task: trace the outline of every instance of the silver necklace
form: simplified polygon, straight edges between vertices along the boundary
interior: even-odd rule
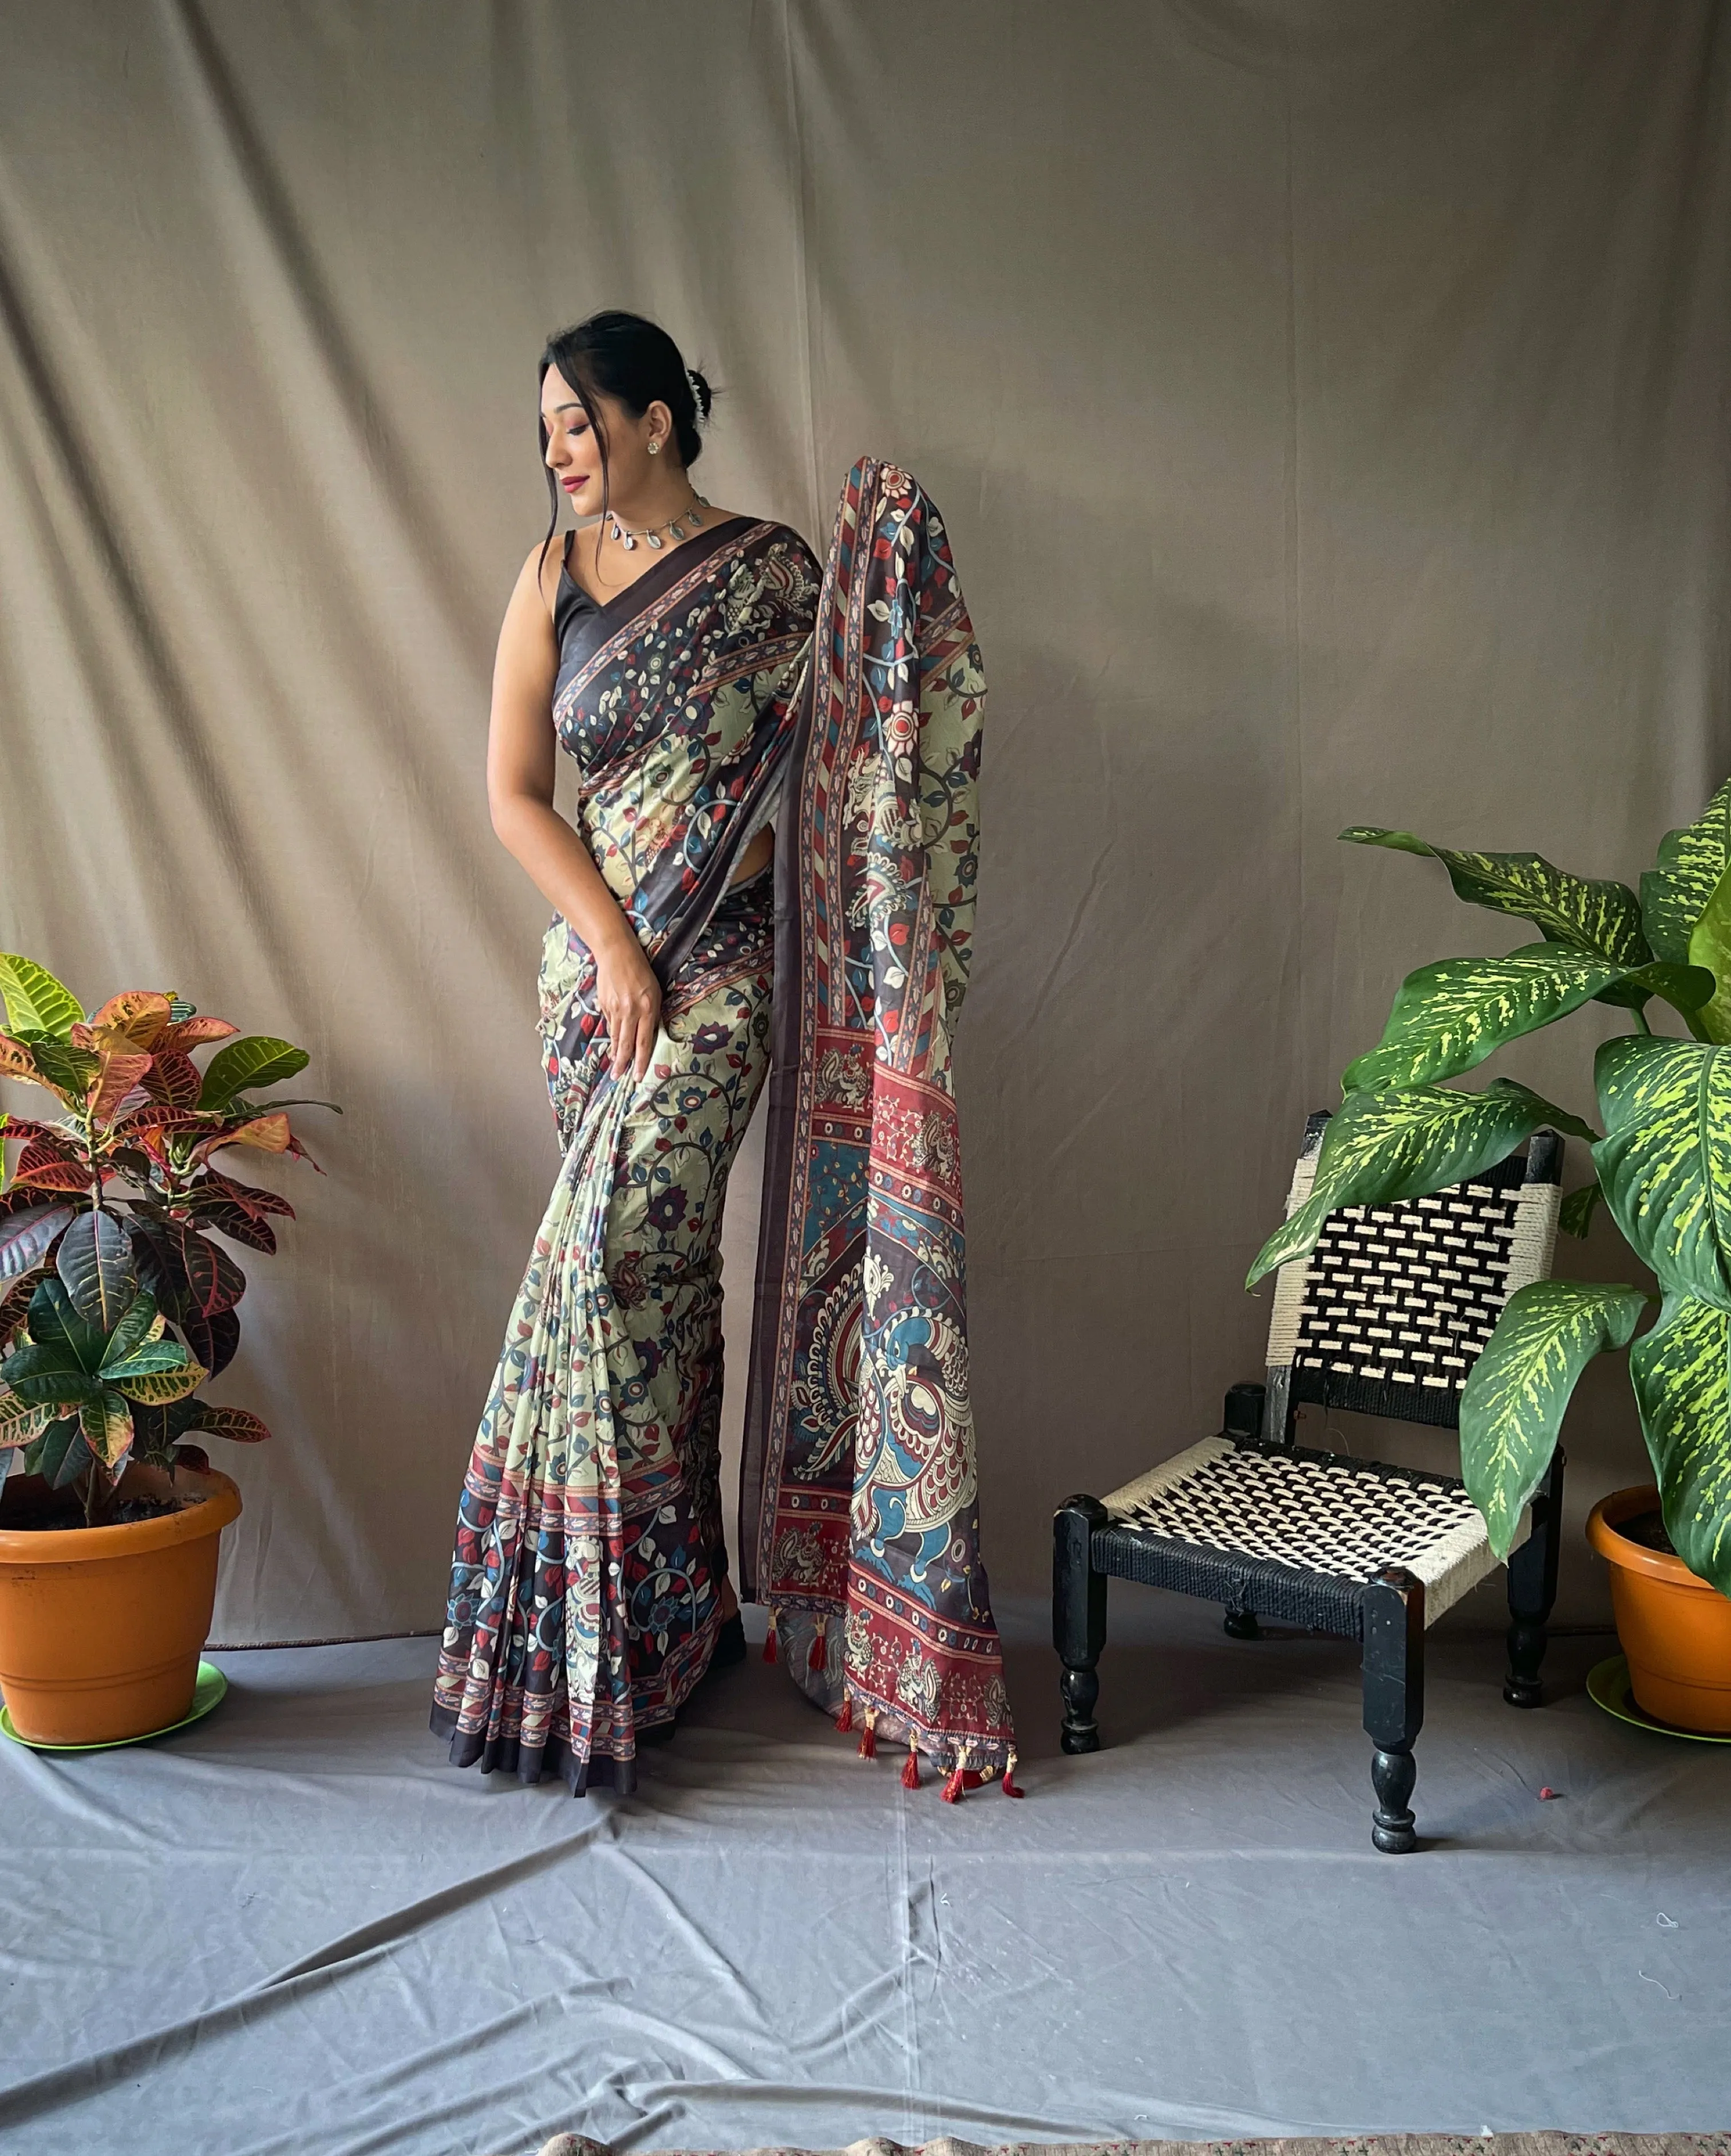
[[[665,532],[675,544],[687,536],[685,527],[701,528],[704,521],[701,511],[711,506],[707,499],[694,490],[692,505],[675,517],[657,526],[633,530],[624,526],[615,513],[609,510],[610,536],[628,552],[634,550],[639,540],[645,540],[650,550],[661,551],[664,542],[661,535]]]

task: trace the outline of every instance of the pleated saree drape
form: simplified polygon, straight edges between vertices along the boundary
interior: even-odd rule
[[[718,1235],[727,1175],[771,1060],[773,987],[774,1075],[742,1498],[742,1591],[768,1603],[794,1678],[874,1748],[880,1737],[938,1765],[951,1795],[1013,1763],[1011,1727],[979,1543],[968,1366],[959,1155],[948,1044],[966,984],[977,860],[976,790],[984,680],[940,517],[907,474],[866,459],[849,476],[824,570],[786,528],[733,520],[686,544],[569,634],[553,717],[582,773],[581,829],[664,984],[663,1024],[646,1079],[611,1079],[589,953],[559,918],[549,928],[542,969],[542,1041],[566,1156],[520,1294],[465,1481],[433,1719],[458,1763],[632,1788],[639,1733],[669,1722],[708,1667],[725,1569],[718,1487],[722,1357]],[[729,886],[742,845],[772,811],[778,830],[773,873]]]

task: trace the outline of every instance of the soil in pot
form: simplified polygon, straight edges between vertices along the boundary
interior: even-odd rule
[[[1614,1492],[1595,1507],[1586,1526],[1589,1541],[1610,1565],[1614,1614],[1636,1702],[1647,1716],[1681,1729],[1713,1734],[1731,1733],[1731,1600],[1691,1572],[1675,1554],[1663,1526],[1656,1491],[1650,1486]]]

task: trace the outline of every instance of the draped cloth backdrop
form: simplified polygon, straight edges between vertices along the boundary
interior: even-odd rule
[[[313,1052],[305,1086],[347,1111],[306,1130],[326,1175],[283,1174],[300,1216],[250,1271],[244,1349],[218,1391],[263,1413],[276,1437],[238,1460],[247,1506],[224,1558],[218,1632],[227,1640],[320,1638],[437,1626],[458,1485],[516,1282],[557,1163],[533,1028],[542,903],[490,834],[481,773],[491,650],[511,580],[543,520],[533,366],[546,331],[605,304],[660,318],[723,389],[699,479],[715,501],[789,521],[820,547],[842,475],[865,448],[917,471],[942,506],[989,678],[977,943],[954,1078],[967,1153],[972,1377],[984,1543],[999,1592],[1041,1585],[1052,1503],[1076,1486],[1102,1489],[1214,1426],[1223,1385],[1258,1368],[1268,1304],[1240,1291],[1246,1263],[1277,1214],[1303,1116],[1374,1036],[1403,972],[1496,937],[1415,863],[1333,846],[1341,826],[1372,821],[1627,876],[1731,765],[1726,621],[1731,13],[1709,1],[1112,0],[1078,11],[1010,0],[938,11],[903,0],[661,0],[658,7],[326,0],[0,0],[0,946],[37,955],[94,1003],[120,985],[158,985]],[[1575,1502],[1641,1471],[1627,1395],[1610,1368],[1592,1373],[1568,1427]],[[747,1157],[727,1224],[733,1426],[741,1416],[758,1206]],[[1579,1030],[1541,1038],[1510,1069],[1580,1108],[1588,1064]],[[1563,1614],[1599,1609],[1595,1568],[1571,1541]],[[1625,1271],[1608,1235],[1582,1261]]]

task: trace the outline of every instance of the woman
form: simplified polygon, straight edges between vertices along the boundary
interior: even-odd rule
[[[722,1358],[718,1240],[727,1175],[766,1075],[778,900],[791,906],[814,829],[809,801],[783,824],[778,869],[770,819],[814,709],[813,630],[823,608],[844,675],[860,617],[914,638],[918,605],[866,587],[915,561],[954,585],[939,523],[906,475],[856,468],[827,577],[788,527],[712,507],[691,484],[711,393],[664,331],[634,315],[605,313],[550,339],[542,365],[541,432],[557,526],[558,489],[590,526],[528,556],[506,613],[496,667],[487,777],[495,829],[557,910],[542,950],[540,1029],[565,1158],[523,1285],[465,1481],[433,1719],[457,1763],[633,1788],[636,1746],[661,1736],[712,1661],[742,1656],[744,1640],[727,1572],[718,1491]],[[932,1750],[958,1788],[1005,1758],[1008,1728],[983,1569],[949,1557],[946,1502],[969,1542],[973,1487],[958,1276],[945,1287],[945,1332],[897,1322],[893,1394],[907,1399],[924,1356],[953,1412],[926,1471],[893,1440],[895,1506],[854,1507],[870,1563],[899,1567],[932,1553],[990,1662],[970,1668],[962,1738],[949,1726],[942,1671],[922,1681],[907,1742]],[[802,1573],[778,1598],[814,1640],[799,1671],[809,1691],[834,1706],[846,1681],[819,1646],[831,1614],[854,1623],[849,1584]],[[797,1385],[804,1443],[774,1450],[813,1486],[852,1472],[857,1404],[827,1431]],[[824,1186],[861,1227],[851,1265],[820,1208],[799,1214],[843,1260],[841,1292],[859,1302],[866,1257],[863,1152]],[[797,1366],[803,1304],[794,1283],[759,1279],[758,1353]],[[796,761],[799,787],[837,781],[869,828],[881,788],[835,765],[835,729]],[[884,523],[843,550],[842,525],[867,471]],[[556,745],[580,771],[579,829],[552,809]],[[978,691],[946,658],[933,690],[977,723]],[[835,894],[862,935],[871,913],[860,853]],[[900,1712],[863,1668],[865,1726],[902,1734]],[[977,662],[958,594],[944,619]],[[783,1160],[809,1183],[810,1130]],[[776,1513],[773,1478],[758,1475],[759,1517]],[[945,862],[954,897],[972,878]],[[796,916],[782,959],[803,944]],[[871,993],[852,1000],[873,1024]]]

